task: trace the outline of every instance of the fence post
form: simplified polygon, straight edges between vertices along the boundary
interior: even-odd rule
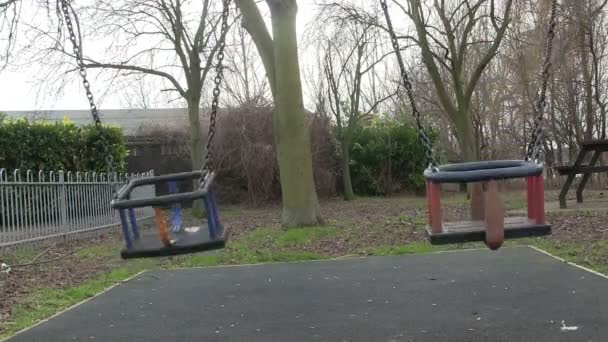
[[[62,229],[64,233],[64,242],[67,242],[67,238],[69,231],[68,221],[67,204],[67,192],[64,174],[63,169],[58,172],[59,177],[60,193],[60,217]]]

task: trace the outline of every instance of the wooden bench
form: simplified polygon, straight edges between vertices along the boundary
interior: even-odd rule
[[[578,203],[583,203],[583,198],[582,194],[591,174],[604,172],[608,171],[608,166],[595,166],[601,154],[608,151],[608,140],[604,139],[605,140],[592,140],[582,141],[580,144],[580,149],[577,157],[573,165],[557,166],[555,168],[560,175],[566,175],[568,176],[560,192],[559,198],[560,208],[567,208],[566,199],[568,191],[577,175],[583,175],[576,191],[576,198]],[[589,152],[594,152],[588,164],[581,164]]]

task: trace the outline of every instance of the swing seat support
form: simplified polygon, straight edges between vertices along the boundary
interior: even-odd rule
[[[429,239],[432,244],[447,244],[483,241],[493,250],[500,248],[505,239],[551,235],[551,226],[545,222],[544,203],[544,182],[542,172],[542,165],[530,162],[517,160],[500,160],[492,161],[454,164],[441,166],[436,170],[425,170],[425,177],[427,181],[427,195],[429,218],[429,225],[427,229]],[[467,221],[444,223],[442,219],[441,202],[441,183],[473,183],[472,189],[471,220]],[[513,178],[527,178],[527,217],[505,217],[504,205],[499,195],[498,181]]]
[[[215,194],[210,190],[216,174],[211,171],[207,174],[201,187],[192,192],[178,193],[154,197],[131,199],[131,194],[134,189],[146,185],[155,185],[179,181],[201,179],[202,171],[193,171],[132,180],[117,192],[116,198],[112,202],[112,207],[119,211],[125,243],[125,247],[121,252],[121,256],[126,259],[134,258],[155,257],[185,254],[224,248],[226,241],[224,229],[220,222]],[[187,229],[169,232],[165,218],[160,208],[174,205],[193,200],[202,200],[206,206],[207,216],[206,223],[194,231]],[[142,236],[139,231],[133,209],[142,207],[155,207],[156,219],[160,235]]]

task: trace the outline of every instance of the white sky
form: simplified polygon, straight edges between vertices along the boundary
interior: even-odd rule
[[[31,66],[26,68],[21,68],[17,70],[5,70],[0,73],[0,111],[22,110],[79,109],[88,109],[88,103],[85,96],[79,79],[74,79],[73,84],[68,85],[63,93],[58,96],[38,96],[39,87],[36,81],[36,73],[39,72],[39,66]],[[299,9],[298,20],[298,32],[301,37],[304,33],[304,29],[313,16],[315,9],[314,0],[298,0]],[[120,95],[111,95],[104,98],[99,105],[101,108],[111,109],[124,108],[124,101],[121,101]],[[98,98],[103,86],[103,85],[93,82],[94,91]],[[46,89],[45,93],[52,93],[52,90]]]

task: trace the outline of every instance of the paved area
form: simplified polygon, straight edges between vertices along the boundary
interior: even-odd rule
[[[390,257],[377,257],[301,263],[162,271],[146,273],[46,322],[15,336],[10,342],[33,341],[366,341],[551,341],[605,341],[608,335],[608,280],[565,263],[527,247],[516,247],[493,252],[482,250]]]

